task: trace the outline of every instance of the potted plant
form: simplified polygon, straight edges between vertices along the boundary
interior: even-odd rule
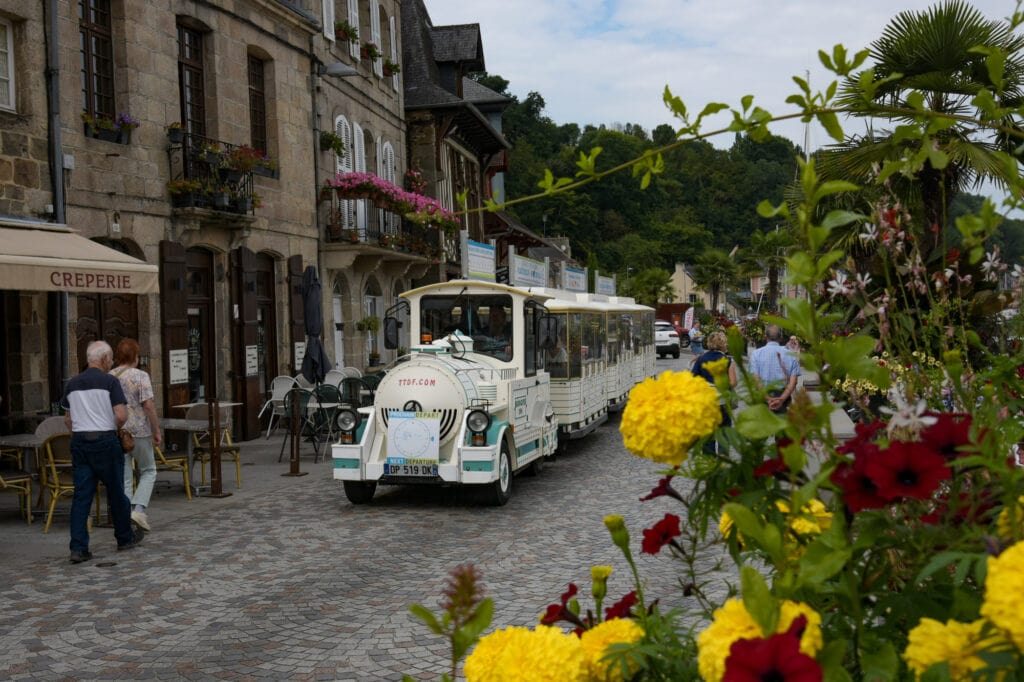
[[[376,366],[380,364],[380,353],[375,350],[369,353],[369,366]]]
[[[236,183],[240,181],[243,175],[250,173],[256,165],[258,160],[262,155],[251,147],[247,145],[242,145],[231,149],[221,157],[221,164],[218,171],[222,179],[228,182]]]
[[[381,323],[379,317],[372,315],[363,318],[356,322],[356,329],[359,331],[364,331],[373,334],[379,332]]]
[[[131,132],[140,125],[139,121],[135,119],[128,113],[120,112],[115,119],[115,128],[118,132],[119,136],[118,142],[122,144],[127,144],[130,142]]]
[[[255,202],[254,196],[240,191],[236,188],[232,188],[230,194],[233,210],[243,214],[250,213],[253,209]]]
[[[359,38],[358,29],[346,21],[343,20],[335,22],[335,35],[336,39],[342,41],[357,42]]]
[[[198,180],[182,179],[171,180],[167,184],[167,188],[172,197],[172,205],[176,207],[184,207],[197,205],[197,195],[201,190],[201,184]]]
[[[258,158],[255,165],[252,170],[253,174],[276,178],[277,176],[277,163],[268,153],[257,150]]]
[[[360,54],[362,59],[367,59],[371,61],[376,61],[382,57],[380,50],[375,43],[367,41],[361,45]]]
[[[230,190],[226,185],[220,184],[211,184],[206,188],[206,192],[209,196],[212,207],[217,210],[228,210],[231,200]]]
[[[388,59],[384,59],[382,66],[384,76],[391,76],[400,72],[400,66],[396,63]]]
[[[344,142],[340,136],[333,132],[329,131],[321,131],[319,141],[321,151],[332,151],[338,156],[344,156],[345,148]]]
[[[179,122],[173,122],[167,126],[166,130],[169,143],[174,144],[180,144],[184,141],[185,131],[186,133],[184,126]]]
[[[219,166],[221,162],[222,149],[219,144],[212,142],[205,142],[200,145],[198,153],[200,160],[212,166]]]
[[[81,118],[85,125],[84,131],[86,136],[107,141],[115,142],[119,141],[120,135],[114,119],[106,116],[100,115],[93,116],[87,112],[81,112]]]

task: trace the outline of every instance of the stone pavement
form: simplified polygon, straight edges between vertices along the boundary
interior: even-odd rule
[[[399,680],[404,673],[421,680],[437,680],[446,669],[449,646],[410,615],[407,606],[420,602],[435,611],[449,570],[461,563],[474,562],[497,606],[493,626],[532,625],[547,604],[555,602],[571,580],[588,593],[590,565],[613,565],[608,598],[617,598],[632,588],[628,569],[601,522],[609,512],[625,516],[649,594],[661,596],[663,604],[680,604],[679,565],[666,556],[640,555],[641,530],[679,507],[673,500],[637,501],[656,484],[658,466],[625,453],[615,423],[601,427],[534,477],[515,477],[513,499],[503,508],[481,507],[470,492],[455,489],[383,488],[370,506],[350,506],[326,462],[314,463],[309,453],[301,461],[307,477],[287,478],[288,462],[277,463],[279,439],[242,443],[243,487],[236,490],[232,476],[224,479],[231,497],[185,499],[179,477],[163,474],[150,508],[151,531],[138,549],[117,553],[111,528],[94,529],[91,548],[95,559],[79,565],[68,564],[68,516],[59,516],[46,536],[41,521],[28,526],[14,512],[14,496],[0,496],[1,565],[7,578],[0,592],[0,678],[13,680],[146,679]],[[720,597],[728,590],[727,574],[714,577],[711,592]],[[720,554],[706,557],[709,572]]]

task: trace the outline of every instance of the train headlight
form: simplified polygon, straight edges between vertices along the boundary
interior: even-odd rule
[[[341,433],[341,442],[349,444],[354,442],[355,431],[361,422],[359,413],[351,409],[343,409],[338,413],[336,422]]]
[[[467,424],[472,436],[471,441],[473,446],[482,446],[486,443],[486,439],[485,435],[491,424],[491,416],[486,411],[480,410],[473,410],[467,416]]]

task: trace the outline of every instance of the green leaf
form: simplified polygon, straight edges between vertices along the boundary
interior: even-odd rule
[[[410,612],[426,624],[430,630],[436,634],[444,636],[446,634],[437,620],[434,614],[420,604],[409,605]]]
[[[829,641],[818,654],[816,658],[822,668],[824,682],[852,682],[852,678],[843,666],[843,661],[850,644],[844,639]]]
[[[763,218],[784,217],[788,217],[789,213],[787,204],[783,202],[777,206],[772,205],[770,201],[766,200],[762,200],[757,207],[758,214]]]
[[[768,637],[774,634],[778,623],[779,611],[779,605],[772,595],[768,586],[763,577],[753,568],[749,566],[743,566],[741,571],[742,598],[744,606],[753,619],[760,625],[764,636]]]
[[[485,598],[479,603],[470,619],[461,627],[457,629],[452,638],[454,660],[460,660],[481,634],[490,624],[493,616],[494,603],[492,598]]]
[[[899,658],[892,643],[875,639],[873,641],[863,643],[862,670],[864,680],[872,680],[878,682],[885,682],[898,679],[899,663]]]
[[[800,569],[798,579],[798,587],[803,587],[820,585],[830,578],[839,573],[850,559],[853,553],[849,550],[829,548],[823,541],[817,539],[807,546],[800,560]]]
[[[869,217],[857,212],[842,210],[832,210],[827,214],[822,222],[822,226],[831,229],[844,226],[853,223],[863,222],[869,220]]]
[[[829,111],[824,111],[816,113],[816,117],[829,135],[838,142],[843,142],[846,138],[836,113]]]
[[[730,107],[726,104],[722,103],[708,103],[700,113],[698,119],[700,119],[710,115],[713,115],[721,111],[726,110]]]
[[[817,203],[827,196],[844,192],[855,192],[859,190],[859,186],[851,182],[839,180],[822,182],[815,190],[812,196],[813,203]]]
[[[723,506],[723,512],[731,518],[737,531],[746,541],[756,543],[762,546],[764,545],[764,523],[756,514],[746,507],[742,505],[734,503],[729,503]]]
[[[758,404],[749,407],[737,414],[736,429],[742,436],[755,439],[765,439],[776,434],[784,428],[786,424],[785,419],[771,412],[765,404]]]

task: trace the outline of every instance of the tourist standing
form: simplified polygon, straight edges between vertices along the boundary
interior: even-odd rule
[[[779,344],[782,337],[781,329],[776,325],[769,325],[766,329],[766,345],[753,351],[750,357],[749,368],[752,373],[757,376],[761,384],[769,392],[768,407],[775,413],[785,413],[801,373],[799,363],[794,354]]]
[[[154,448],[161,445],[161,431],[155,408],[154,393],[149,375],[145,371],[138,369],[140,346],[135,339],[123,339],[118,344],[116,357],[117,365],[110,373],[119,380],[127,402],[128,417],[124,427],[133,434],[135,446],[131,453],[124,453],[124,490],[132,505],[131,520],[147,531],[151,529],[146,511],[149,504],[157,473]],[[130,458],[134,459],[139,475],[137,488],[133,491],[133,472]]]
[[[130,503],[124,493],[123,482],[124,456],[117,432],[127,419],[126,399],[119,381],[107,373],[113,365],[112,348],[105,341],[93,341],[87,348],[87,368],[70,380],[61,404],[66,410],[65,420],[71,432],[72,467],[74,487],[70,523],[70,561],[77,564],[93,558],[89,546],[88,518],[99,481],[105,484],[109,509],[114,523],[114,533],[119,550],[132,549],[142,541],[144,531],[133,531],[130,516]]]
[[[691,343],[691,350],[695,357],[699,356],[704,353],[703,344],[704,333],[701,330],[700,322],[694,317],[692,325],[688,333]]]

